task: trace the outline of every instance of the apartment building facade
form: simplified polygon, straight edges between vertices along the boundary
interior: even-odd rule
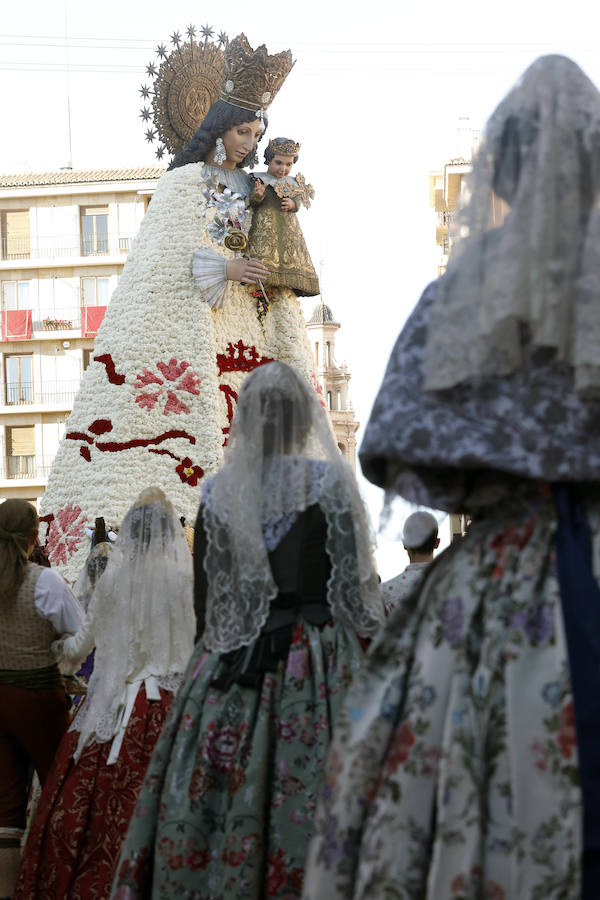
[[[38,503],[84,371],[90,359],[96,335],[154,189],[163,167],[82,171],[65,170],[50,173],[0,176],[0,499],[18,496]]]

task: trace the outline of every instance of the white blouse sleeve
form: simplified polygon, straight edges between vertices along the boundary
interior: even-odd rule
[[[71,589],[63,578],[54,570],[46,568],[39,577],[34,589],[34,604],[39,615],[43,618],[49,620],[59,634],[69,633],[74,634],[81,627],[84,617],[83,611]]]
[[[76,671],[94,647],[95,641],[93,630],[93,618],[88,609],[84,623],[75,635],[57,641],[52,644],[52,648],[62,671],[67,674]]]

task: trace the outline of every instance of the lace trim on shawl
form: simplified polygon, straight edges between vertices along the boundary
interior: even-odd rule
[[[294,525],[300,512],[318,502],[322,489],[323,479],[325,472],[325,463],[320,460],[309,460],[310,481],[306,495],[306,503],[302,509],[292,509],[276,519],[270,516],[268,509],[263,510],[263,535],[268,551],[273,552]],[[304,479],[304,468],[300,466],[300,461],[291,457],[287,463],[287,476],[292,484]],[[203,498],[204,504],[211,506],[215,475],[205,482]],[[270,471],[267,466],[265,478],[265,495],[269,493]],[[290,494],[296,495],[293,486]]]
[[[311,505],[319,503],[327,521],[326,551],[332,565],[327,587],[327,602],[335,618],[344,621],[362,636],[373,637],[384,617],[377,576],[369,558],[369,548],[357,546],[354,527],[355,510],[345,486],[338,478],[334,468],[321,460],[310,460],[310,485],[303,508],[287,512],[278,520],[268,519],[268,510],[263,511],[263,534],[268,550],[274,549],[296,521],[298,514]],[[278,592],[269,569],[253,579],[246,579],[236,594],[226,565],[216,572],[210,564],[216,556],[217,546],[223,561],[223,549],[228,546],[228,527],[213,508],[212,493],[217,474],[205,483],[203,497],[203,513],[207,542],[205,565],[208,577],[216,579],[218,584],[215,595],[219,599],[208,608],[203,642],[208,649],[225,652],[249,645],[257,638],[268,618],[271,602]],[[291,458],[286,469],[290,483],[303,476],[302,461]],[[360,571],[370,574],[361,581]],[[269,480],[268,470],[264,480]]]
[[[585,399],[600,395],[600,174],[597,162],[600,151],[600,92],[571,59],[550,55],[535,61],[491,116],[467,182],[466,205],[459,212],[453,227],[453,245],[447,273],[440,281],[428,329],[424,369],[426,390],[447,389],[479,375],[509,375],[523,366],[523,326],[530,335],[533,347],[552,349],[556,359],[573,367],[577,394]],[[504,212],[494,214],[504,201]]]

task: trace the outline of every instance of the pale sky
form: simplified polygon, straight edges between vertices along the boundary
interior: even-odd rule
[[[33,0],[3,4],[0,43],[1,172],[48,171],[66,165],[69,159],[67,96],[70,101],[73,168],[154,165],[153,147],[145,142],[138,87],[151,83],[144,66],[156,60],[155,47],[188,26],[209,24],[233,37],[243,31],[253,46],[265,42],[271,53],[290,48],[298,61],[270,109],[268,135],[292,137],[303,145],[297,168],[317,190],[311,209],[301,213],[301,223],[316,268],[322,267],[322,295],[342,324],[337,340],[337,362],[347,361],[352,375],[351,395],[358,419],[365,424],[395,338],[423,288],[436,274],[435,220],[428,206],[428,173],[453,154],[457,119],[465,114],[478,129],[524,69],[541,53],[562,53],[572,57],[600,85],[600,7],[589,0],[573,0],[568,4],[547,0],[509,0],[497,5],[467,0],[456,7],[440,0],[414,4],[381,0],[365,3],[306,0],[300,3],[281,2],[204,4],[182,0],[173,4],[152,0],[142,3]],[[400,546],[381,541],[378,559],[384,580],[404,567],[406,558]],[[381,504],[381,492],[361,481],[374,519]],[[302,305],[308,314],[314,305],[310,299]]]

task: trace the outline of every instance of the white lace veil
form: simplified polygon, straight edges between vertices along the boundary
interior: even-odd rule
[[[277,591],[267,556],[294,522],[298,513],[318,502],[327,521],[326,549],[332,566],[326,596],[333,616],[352,625],[362,636],[372,635],[384,617],[373,563],[370,528],[353,473],[337,447],[329,423],[312,387],[304,378],[283,363],[274,362],[258,368],[242,384],[225,465],[205,486],[203,494],[203,520],[208,541],[204,565],[208,579],[204,644],[208,649],[226,652],[251,643],[260,634]]]
[[[600,363],[596,350],[600,340],[600,92],[574,62],[562,56],[545,56],[533,63],[491,116],[467,183],[466,200],[453,227],[454,242],[446,275],[440,279],[428,330],[424,364],[426,389],[445,389],[476,375],[507,375],[520,367],[522,342],[529,339],[534,347],[545,348],[574,368],[576,389],[581,397],[600,396]]]
[[[108,567],[97,583],[88,614],[89,622],[96,649],[94,669],[89,681],[87,696],[71,728],[80,732],[77,753],[90,741],[108,741],[115,732],[126,683],[139,681],[153,675],[160,686],[168,690],[177,690],[192,651],[195,622],[193,607],[193,578],[192,559],[178,518],[171,504],[159,488],[144,489],[124,518]]]

